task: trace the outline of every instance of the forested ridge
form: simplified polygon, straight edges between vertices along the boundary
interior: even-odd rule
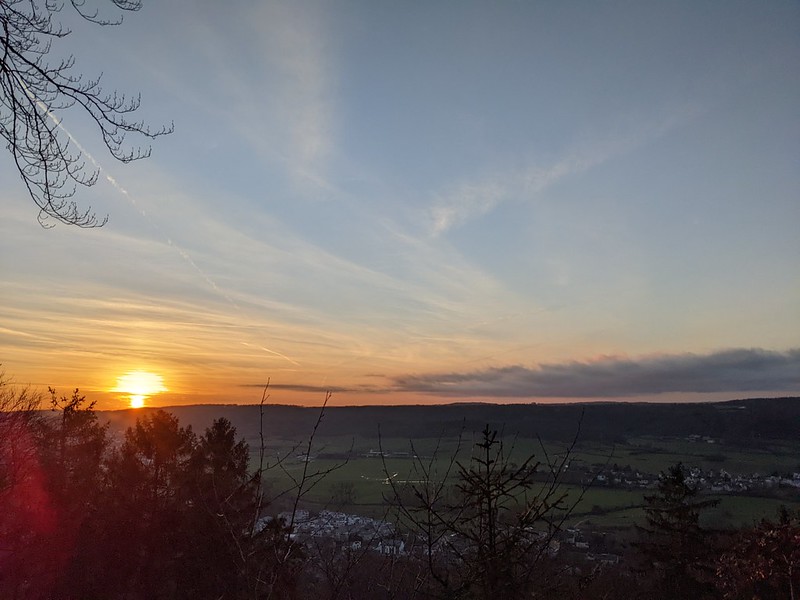
[[[385,437],[417,438],[454,435],[463,429],[478,431],[487,423],[509,435],[557,440],[571,440],[579,422],[583,441],[611,441],[632,436],[685,436],[695,434],[709,436],[737,444],[756,444],[765,439],[794,439],[800,429],[800,397],[744,399],[713,403],[646,403],[608,402],[561,404],[493,404],[483,403],[399,406],[360,406],[326,407],[325,432],[329,435],[375,436],[378,423]],[[243,435],[255,434],[260,411],[258,405],[219,405],[167,406],[167,409],[186,423],[205,428],[215,418],[223,415],[232,422]],[[267,404],[263,407],[265,434],[288,437],[306,435],[317,416],[317,408]],[[104,416],[124,429],[137,417],[133,410],[105,412]]]

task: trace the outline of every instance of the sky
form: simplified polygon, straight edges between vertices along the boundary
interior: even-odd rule
[[[146,372],[159,381],[144,403],[258,402],[268,381],[270,403],[319,404],[330,390],[334,405],[480,401],[709,400],[800,394],[800,4],[795,1],[555,2],[254,2],[146,2],[117,28],[75,23],[72,35],[53,44],[53,56],[73,52],[80,72],[103,75],[104,88],[142,95],[138,116],[154,126],[174,122],[174,133],[154,141],[151,158],[124,166],[109,156],[92,124],[75,109],[56,114],[87,160],[101,169],[98,183],[75,198],[109,220],[103,228],[43,227],[8,154],[0,154],[0,364],[16,384],[68,392],[77,387],[103,409],[125,408],[135,392],[117,381],[128,372]]]

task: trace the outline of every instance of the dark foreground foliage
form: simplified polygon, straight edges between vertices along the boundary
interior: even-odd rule
[[[279,521],[264,523],[258,520],[262,501],[258,470],[254,475],[248,467],[249,449],[226,419],[218,419],[200,436],[181,426],[176,418],[163,410],[141,418],[115,445],[97,418],[90,403],[76,391],[70,399],[52,394],[51,406],[58,416],[48,419],[31,410],[26,414],[2,413],[2,475],[0,527],[0,598],[156,599],[161,598],[293,598],[302,556]]]
[[[688,484],[680,464],[663,473],[657,491],[646,498],[647,524],[619,562],[580,562],[556,543],[573,501],[559,492],[560,462],[547,459],[511,463],[496,432],[485,426],[466,459],[454,457],[449,466],[458,484],[449,487],[432,462],[417,461],[417,475],[405,486],[395,485],[388,498],[398,527],[393,542],[376,551],[372,540],[335,535],[300,536],[293,523],[304,492],[324,474],[304,470],[296,486],[290,519],[270,518],[276,508],[264,491],[262,468],[249,464],[250,450],[229,421],[220,417],[199,435],[165,410],[146,414],[116,440],[77,389],[69,398],[50,391],[50,414],[39,411],[39,397],[0,384],[0,598],[35,600],[265,599],[270,598],[386,599],[427,598],[682,599],[686,598],[795,599],[800,588],[800,516],[783,511],[778,518],[738,532],[713,532],[701,527],[701,514],[710,505]],[[545,472],[553,481],[543,488],[534,483],[533,474]]]

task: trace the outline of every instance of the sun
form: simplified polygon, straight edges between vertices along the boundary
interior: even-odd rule
[[[140,408],[144,406],[146,400],[151,396],[160,393],[168,391],[164,385],[162,376],[151,372],[145,371],[138,370],[134,371],[129,371],[117,378],[116,387],[110,390],[112,392],[118,392],[127,394],[131,408]]]

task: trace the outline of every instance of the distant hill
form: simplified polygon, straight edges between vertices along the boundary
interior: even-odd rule
[[[580,426],[580,439],[586,441],[623,441],[629,437],[646,435],[680,437],[694,434],[716,438],[738,445],[757,445],[768,439],[800,440],[800,397],[756,398],[712,403],[624,403],[620,402],[559,404],[472,404],[468,403],[440,405],[335,407],[326,408],[321,434],[327,436],[354,436],[377,437],[378,427],[384,437],[415,438],[457,435],[461,430],[478,431],[488,423],[491,427],[504,430],[505,434],[554,440],[571,440]],[[216,418],[224,416],[234,424],[241,435],[256,437],[259,431],[259,407],[255,405],[189,405],[163,408],[178,417],[183,425],[190,425],[200,433]],[[294,406],[265,405],[264,410],[264,436],[286,439],[301,439],[309,435],[320,409]],[[157,409],[143,409],[102,412],[115,428],[122,429],[134,423],[137,417]]]

